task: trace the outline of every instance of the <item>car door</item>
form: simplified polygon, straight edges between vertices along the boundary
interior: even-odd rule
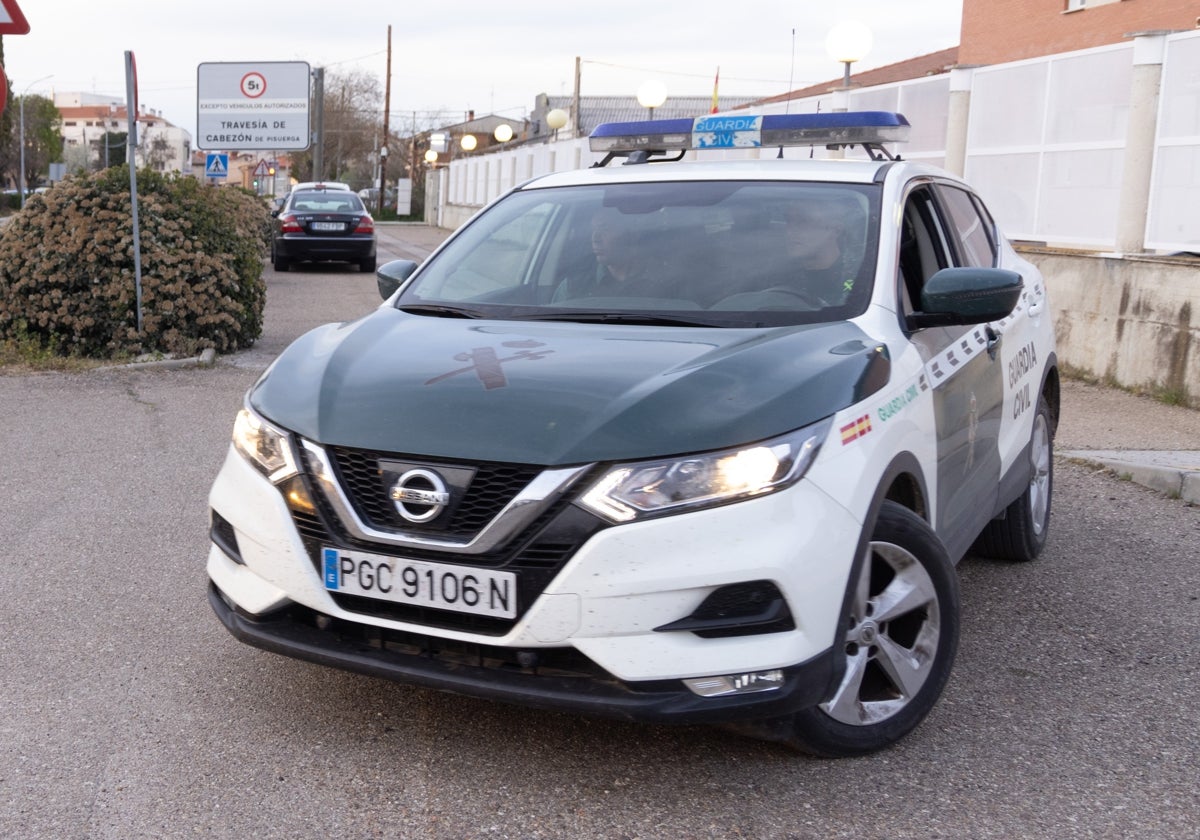
[[[1027,459],[1022,457],[1029,441],[1041,383],[1040,378],[1050,346],[1048,321],[1042,318],[1045,302],[1045,289],[1037,272],[1022,270],[1029,268],[1016,259],[1010,260],[1011,264],[1001,265],[1005,255],[997,228],[979,197],[958,185],[940,184],[935,189],[955,235],[954,242],[962,264],[983,266],[997,265],[1023,273],[1025,286],[1018,304],[1009,316],[988,326],[1003,340],[999,343],[1004,405],[997,437],[1003,478],[1000,496],[1001,506],[1014,498],[1028,483]]]
[[[960,327],[914,329],[910,337],[925,362],[924,380],[932,392],[937,440],[936,520],[935,528],[955,561],[966,551],[986,522],[994,515],[1001,469],[998,444],[1004,399],[998,334],[986,324]],[[904,205],[900,258],[904,304],[912,312],[920,311],[920,293],[925,282],[942,268],[972,264],[962,241],[932,183],[922,183],[911,188]]]

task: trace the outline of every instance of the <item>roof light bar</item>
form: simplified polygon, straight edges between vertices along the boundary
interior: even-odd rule
[[[693,118],[601,124],[590,134],[591,151],[619,154],[640,151],[685,151],[695,149],[729,149],[779,146],[844,145],[880,145],[887,142],[905,142],[911,126],[902,114],[883,111],[868,111],[786,115],[725,114]]]

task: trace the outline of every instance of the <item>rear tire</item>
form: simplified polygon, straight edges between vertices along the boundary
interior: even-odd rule
[[[850,582],[836,655],[846,657],[840,683],[823,704],[794,714],[788,746],[824,757],[845,757],[869,753],[891,746],[915,728],[935,705],[948,679],[956,652],[959,636],[959,594],[956,573],[942,543],[924,520],[898,503],[883,502],[872,536]]]
[[[1008,506],[1002,518],[990,521],[973,546],[973,552],[983,556],[1018,562],[1028,562],[1037,558],[1045,546],[1050,519],[1053,484],[1053,423],[1049,407],[1044,398],[1039,398],[1031,437],[1029,454],[1031,473],[1030,481],[1022,495]]]
[[[288,272],[291,266],[290,262],[285,258],[276,256],[273,261],[273,266],[276,271],[281,272]]]
[[[377,266],[377,261],[376,257],[373,257],[359,262],[359,268],[362,273],[375,273]]]

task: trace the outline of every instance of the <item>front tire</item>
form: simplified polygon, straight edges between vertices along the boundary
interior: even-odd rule
[[[1032,561],[1039,556],[1046,543],[1051,510],[1053,483],[1053,422],[1049,407],[1044,398],[1040,398],[1033,424],[1029,455],[1031,474],[1029,483],[1022,495],[1008,506],[1002,517],[991,521],[977,539],[972,551],[983,556],[1018,562]]]
[[[849,584],[837,656],[844,656],[844,674],[834,692],[819,706],[796,713],[787,743],[794,748],[828,758],[861,755],[889,747],[914,729],[935,705],[948,679],[958,645],[960,605],[956,573],[941,541],[923,519],[897,503],[884,501],[870,539]]]

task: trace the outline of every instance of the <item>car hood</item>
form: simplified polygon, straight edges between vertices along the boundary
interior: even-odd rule
[[[385,306],[359,321],[317,328],[290,345],[251,392],[250,402],[265,418],[319,443],[430,457],[555,465],[647,458],[724,448],[776,436],[822,419],[883,387],[891,371],[886,349],[849,322],[763,329],[726,329],[519,321],[472,321],[413,315]]]

